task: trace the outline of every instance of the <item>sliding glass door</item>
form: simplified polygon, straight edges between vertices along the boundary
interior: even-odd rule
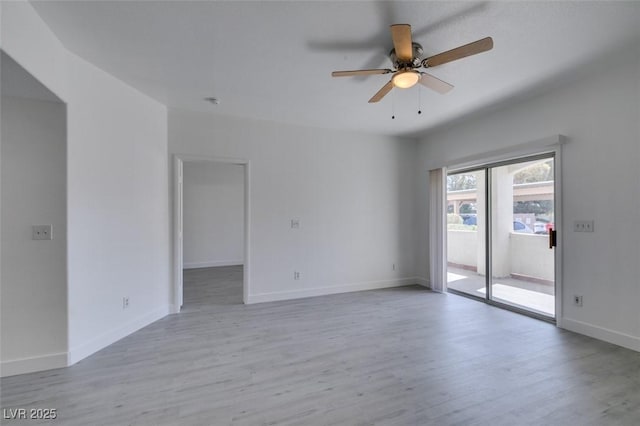
[[[554,214],[554,158],[544,158],[535,160],[512,163],[491,168],[491,251],[491,279],[490,296],[491,300],[529,311],[544,316],[555,317],[554,249],[549,239],[555,227]]]
[[[555,319],[555,286],[554,271],[555,221],[554,208],[555,198],[554,159],[552,155],[544,155],[490,165],[480,168],[451,173],[447,177],[447,285],[449,291],[472,297],[544,318]]]
[[[478,169],[447,175],[447,288],[467,295],[484,298],[486,293],[486,259],[485,255],[486,239],[486,173],[484,169]]]

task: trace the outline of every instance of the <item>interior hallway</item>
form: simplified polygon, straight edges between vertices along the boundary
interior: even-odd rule
[[[183,302],[182,313],[206,309],[210,309],[224,305],[235,305],[242,304],[243,288],[243,265],[237,265],[235,266],[230,266],[190,269],[183,270]]]

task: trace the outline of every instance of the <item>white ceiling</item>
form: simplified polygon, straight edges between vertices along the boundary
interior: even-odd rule
[[[414,135],[482,108],[497,104],[542,86],[611,52],[640,39],[640,2],[290,2],[214,2],[49,1],[33,3],[38,13],[70,50],[163,103],[174,107],[306,125],[397,135]],[[386,56],[392,45],[387,25],[406,22],[413,26],[414,39],[423,45],[426,57],[490,35],[494,38],[494,50],[431,69],[434,75],[455,85],[454,91],[442,96],[419,86],[406,90],[396,89],[377,105],[366,102],[389,78],[383,75],[352,78],[331,78],[330,71],[391,66]],[[202,100],[210,95],[222,100],[216,107]],[[419,97],[423,114],[417,114]]]

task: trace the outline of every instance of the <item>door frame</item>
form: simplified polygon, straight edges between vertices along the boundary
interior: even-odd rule
[[[242,166],[244,170],[244,221],[243,298],[243,303],[247,305],[250,288],[251,271],[250,243],[251,239],[250,224],[250,198],[250,176],[251,166],[249,160],[236,158],[197,156],[181,154],[173,154],[173,269],[173,300],[172,313],[179,313],[183,303],[183,219],[184,195],[183,191],[184,177],[184,163],[230,164]]]
[[[524,158],[547,154],[554,157],[554,209],[556,229],[560,229],[556,236],[556,246],[554,250],[555,298],[555,325],[561,327],[563,299],[562,282],[562,259],[564,223],[562,213],[562,146],[568,139],[560,134],[508,148],[489,152],[452,161],[440,167],[442,175],[443,194],[435,196],[446,198],[446,176],[450,173],[478,168],[484,168]],[[442,239],[437,251],[431,252],[429,261],[430,265],[443,280],[443,288],[446,292],[447,239],[446,224],[446,202],[442,202],[439,213],[440,221],[442,228]],[[541,319],[549,319],[521,309],[487,299],[486,303]],[[438,231],[431,226],[430,233]],[[445,259],[439,262],[438,259]]]

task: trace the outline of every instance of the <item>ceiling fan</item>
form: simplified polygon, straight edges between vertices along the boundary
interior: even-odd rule
[[[402,88],[409,88],[418,83],[439,93],[443,94],[453,89],[453,85],[449,84],[426,72],[420,71],[419,68],[430,68],[493,49],[493,41],[491,36],[441,53],[421,60],[423,50],[420,44],[412,41],[411,26],[407,24],[396,24],[390,26],[391,34],[394,46],[389,55],[395,69],[373,69],[331,72],[333,77],[341,77],[383,74],[393,74],[390,80],[367,102],[374,103],[378,102],[395,87]]]

